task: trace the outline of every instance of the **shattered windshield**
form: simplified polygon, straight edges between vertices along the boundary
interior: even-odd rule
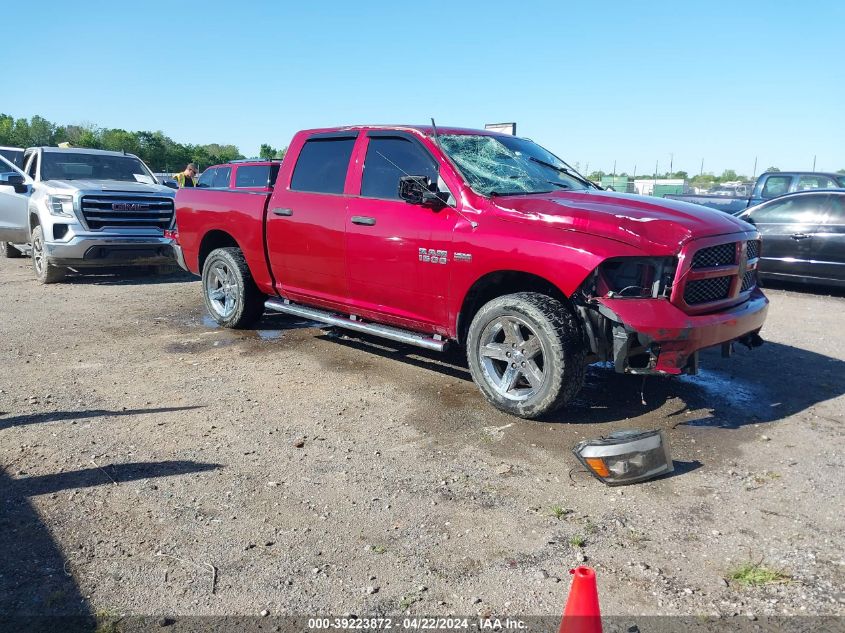
[[[556,190],[583,190],[589,187],[577,177],[567,173],[568,168],[560,159],[538,145],[528,140],[514,137],[479,135],[441,135],[439,139],[443,149],[450,157],[473,190],[485,196],[496,196],[546,193]]]

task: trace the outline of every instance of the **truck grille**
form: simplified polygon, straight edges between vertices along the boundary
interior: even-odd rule
[[[684,294],[684,300],[689,305],[694,305],[727,299],[728,298],[732,279],[732,276],[717,277],[695,280],[687,282]]]
[[[756,270],[749,270],[744,274],[741,289],[742,292],[746,291],[750,289],[756,285]]]
[[[712,238],[697,249],[695,241],[688,245],[683,261],[689,262],[686,266],[682,263],[677,276],[682,280],[673,291],[673,298],[682,308],[698,312],[718,309],[731,303],[738,303],[744,300],[757,284],[757,270],[760,245],[760,240],[736,241],[714,244]]]
[[[701,249],[694,256],[692,264],[693,269],[714,267],[730,265],[736,263],[736,252],[735,243],[731,242]]]
[[[747,242],[747,259],[755,259],[759,257],[760,244],[760,240],[753,240]]]
[[[90,229],[94,230],[106,227],[137,228],[156,228],[164,230],[171,226],[174,213],[174,206],[173,199],[166,197],[119,196],[94,195],[82,196],[81,203],[81,209],[83,218]]]

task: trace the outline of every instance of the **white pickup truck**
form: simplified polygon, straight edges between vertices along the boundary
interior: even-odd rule
[[[158,182],[146,165],[135,155],[109,151],[74,148],[39,147],[25,150],[23,170],[0,155],[0,239],[5,257],[17,257],[29,245],[36,276],[41,283],[53,283],[63,279],[67,270],[104,266],[149,265],[169,265],[175,263],[172,238],[165,233],[174,227],[174,190]]]

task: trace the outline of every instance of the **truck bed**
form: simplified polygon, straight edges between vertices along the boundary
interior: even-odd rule
[[[271,192],[191,188],[183,188],[178,191],[176,197],[176,212],[180,243],[185,253],[185,264],[192,273],[201,274],[199,259],[206,253],[201,242],[203,234],[211,225],[233,237],[242,250],[247,261],[250,265],[256,284],[263,289],[269,289],[273,286],[266,262],[264,246],[264,221]]]

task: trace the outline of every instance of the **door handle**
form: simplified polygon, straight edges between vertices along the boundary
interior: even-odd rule
[[[273,208],[272,213],[278,216],[293,216],[293,210],[289,208]]]
[[[376,224],[376,218],[372,217],[362,216],[352,216],[351,221],[352,223],[357,225],[372,226]]]
[[[803,233],[796,233],[791,235],[791,238],[797,241],[798,240],[802,240],[811,237],[810,235]]]

